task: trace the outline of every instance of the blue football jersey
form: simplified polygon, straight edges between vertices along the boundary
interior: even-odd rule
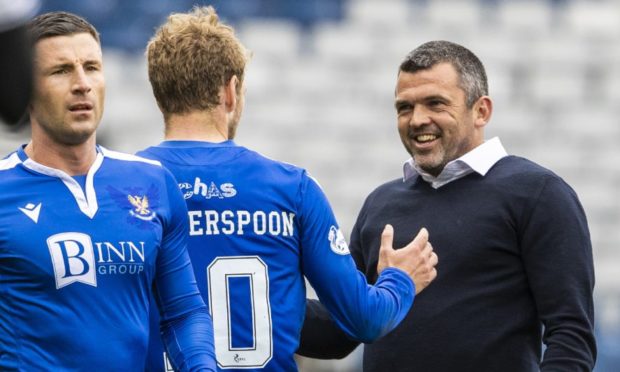
[[[214,369],[210,318],[196,284],[186,248],[188,227],[186,206],[172,175],[157,162],[99,148],[96,159],[85,178],[84,187],[64,172],[35,163],[21,148],[0,162],[0,370],[107,371],[138,371],[144,369],[148,340],[149,303],[153,293],[161,307],[162,329],[177,366],[188,360]]]
[[[297,367],[294,360],[305,310],[305,276],[340,327],[352,337],[364,341],[371,341],[393,329],[410,309],[415,291],[411,279],[399,269],[386,269],[375,286],[368,285],[363,275],[358,272],[326,197],[316,182],[301,168],[272,160],[233,142],[214,143],[191,141],[167,141],[140,152],[141,156],[158,160],[174,174],[188,206],[189,224],[189,240],[188,249],[198,284],[213,318],[216,358],[219,369],[230,369],[268,371],[296,371]],[[149,367],[153,370],[163,370],[162,348],[153,339],[150,348]]]

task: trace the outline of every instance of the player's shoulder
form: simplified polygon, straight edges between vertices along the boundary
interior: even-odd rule
[[[169,172],[165,167],[163,167],[160,161],[151,159],[145,157],[107,149],[99,146],[99,148],[105,160],[108,164],[106,172],[112,171],[117,177],[138,177],[146,179],[156,179],[163,180]]]
[[[3,171],[9,171],[13,170],[16,166],[22,162],[18,155],[17,151],[14,151],[8,155],[4,158],[0,160],[0,172]]]
[[[111,150],[102,147],[98,147],[106,160],[113,163],[112,167],[117,172],[123,174],[123,173],[140,174],[156,174],[160,175],[166,172],[160,161],[147,158],[142,156]]]
[[[270,170],[274,172],[279,172],[283,174],[297,175],[298,176],[307,173],[305,169],[297,165],[284,161],[271,158],[259,152],[254,150],[247,149],[247,155],[252,157],[252,161],[258,166],[266,170]]]
[[[103,147],[98,147],[104,156],[106,158],[118,161],[127,165],[139,165],[147,164],[151,166],[162,167],[161,162],[141,156],[107,149]]]
[[[13,152],[0,161],[0,198],[8,194],[10,190],[18,189],[22,187],[24,182],[24,177],[27,176],[27,172],[23,172],[23,168],[19,166],[22,162],[17,152]]]

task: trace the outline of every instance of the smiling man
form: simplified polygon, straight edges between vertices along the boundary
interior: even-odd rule
[[[31,141],[0,161],[0,349],[0,370],[140,371],[144,369],[148,338],[149,302],[153,295],[161,312],[161,332],[173,364],[180,371],[211,370],[215,369],[211,319],[198,291],[186,248],[187,212],[183,198],[172,176],[157,162],[111,151],[96,145],[96,131],[103,113],[105,88],[99,35],[92,25],[76,15],[55,11],[35,17],[28,26],[34,48],[34,87],[29,109],[32,131]]]
[[[413,50],[400,65],[395,94],[398,130],[403,144],[411,157],[404,165],[404,176],[376,188],[366,199],[352,232],[350,249],[358,267],[370,281],[375,281],[379,242],[376,237],[382,226],[388,223],[394,225],[396,246],[411,238],[404,233],[425,225],[434,236],[433,247],[442,260],[438,266],[439,274],[434,283],[418,297],[409,315],[392,333],[364,348],[364,371],[504,371],[591,371],[597,355],[593,330],[593,298],[594,274],[591,245],[585,214],[574,191],[559,177],[550,171],[523,158],[508,155],[497,137],[484,142],[484,129],[491,117],[493,105],[488,93],[486,73],[480,60],[467,48],[447,41],[431,41]],[[300,354],[320,358],[343,357],[357,345],[338,337],[318,304],[312,303],[301,338]]]
[[[440,62],[427,69],[416,71],[408,71],[408,64],[405,62],[397,81],[395,106],[398,117],[398,128],[401,139],[408,152],[413,156],[411,165],[434,177],[439,176],[449,162],[469,152],[484,142],[483,128],[489,120],[492,112],[492,100],[481,93],[487,90],[485,80],[483,86],[474,86],[472,97],[467,97],[466,92],[462,89],[459,75],[453,64],[446,62]]]

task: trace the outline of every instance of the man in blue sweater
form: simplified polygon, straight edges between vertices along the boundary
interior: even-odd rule
[[[142,156],[158,160],[174,174],[187,202],[189,221],[189,253],[198,283],[213,318],[215,351],[218,370],[261,371],[293,371],[297,369],[294,358],[304,317],[306,290],[304,276],[310,282],[336,322],[349,336],[368,343],[391,331],[408,313],[415,296],[436,276],[435,265],[437,261],[424,230],[407,248],[392,250],[391,227],[387,228],[380,243],[382,258],[374,286],[357,270],[329,203],[318,184],[304,169],[268,158],[233,141],[244,105],[244,79],[248,54],[231,27],[221,22],[212,7],[198,7],[189,13],[173,14],[156,32],[147,47],[149,79],[165,122],[165,141],[141,152]],[[147,367],[150,371],[163,371],[165,359],[159,338],[152,336]],[[152,335],[156,337],[157,325],[154,321]]]
[[[442,259],[438,276],[434,284],[416,298],[415,308],[393,332],[364,348],[364,372],[387,371],[591,371],[595,363],[596,347],[593,332],[593,298],[594,274],[591,244],[585,214],[574,191],[559,177],[550,171],[523,158],[508,155],[497,137],[484,142],[484,128],[491,117],[493,106],[488,93],[486,73],[481,62],[470,50],[451,42],[433,41],[422,45],[410,53],[400,65],[395,94],[395,106],[400,137],[411,157],[404,165],[404,176],[378,187],[365,201],[352,232],[350,249],[358,267],[372,283],[376,278],[378,231],[387,223],[394,225],[396,245],[410,239],[408,232],[425,225],[434,236],[433,247]],[[300,354],[320,358],[336,358],[344,356],[356,347],[358,343],[347,341],[332,325],[317,302],[311,304],[302,334]]]

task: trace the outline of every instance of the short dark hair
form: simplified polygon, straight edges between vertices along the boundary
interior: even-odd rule
[[[477,56],[468,49],[458,44],[447,41],[431,41],[423,44],[409,53],[399,67],[399,71],[414,73],[421,70],[429,69],[440,63],[450,63],[456,70],[459,76],[460,81],[460,85],[466,95],[467,105],[470,109],[473,105],[481,96],[488,95],[488,86],[487,77],[484,66]]]
[[[66,12],[58,11],[41,14],[32,19],[28,24],[28,28],[32,45],[45,38],[71,35],[79,33],[89,33],[100,44],[99,34],[93,25],[80,16]]]

